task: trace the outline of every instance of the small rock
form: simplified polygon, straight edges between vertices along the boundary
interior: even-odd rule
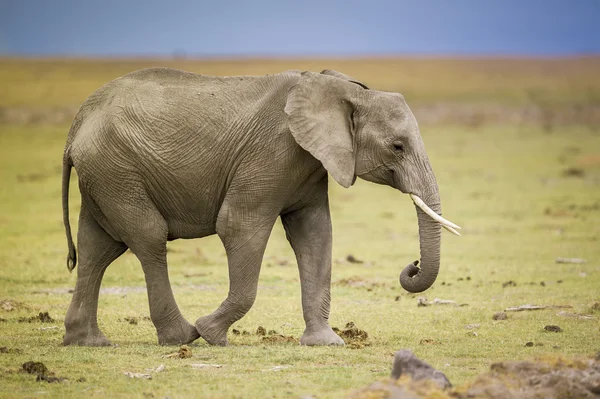
[[[590,374],[582,379],[581,384],[589,391],[597,395],[600,395],[600,373],[593,373],[595,374]]]
[[[224,366],[217,364],[211,364],[197,363],[193,363],[195,364],[190,364],[191,367],[197,369],[216,368],[221,368]]]
[[[149,380],[152,379],[152,375],[150,374],[140,373],[136,373],[125,371],[127,372],[124,372],[125,375],[130,378],[141,379],[145,379]]]
[[[555,325],[546,325],[544,328],[545,331],[552,332],[562,332],[563,330],[559,326]]]
[[[528,347],[533,347],[534,345],[534,343],[530,341],[526,343],[525,346]]]
[[[391,378],[396,379],[403,375],[409,375],[414,380],[430,380],[437,384],[442,390],[452,386],[450,382],[443,373],[435,369],[427,363],[419,359],[408,349],[404,349],[395,353],[394,358]]]
[[[493,320],[507,320],[507,314],[504,312],[496,312],[492,317]]]

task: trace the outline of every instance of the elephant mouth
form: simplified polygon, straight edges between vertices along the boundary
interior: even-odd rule
[[[425,213],[437,222],[443,227],[450,232],[456,235],[461,236],[457,229],[461,229],[461,227],[446,219],[439,215],[425,204],[425,203],[421,198],[414,194],[409,194],[410,198],[413,200],[414,204],[420,208]]]

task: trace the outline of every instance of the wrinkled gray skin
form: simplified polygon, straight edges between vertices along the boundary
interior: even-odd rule
[[[82,201],[78,235],[79,266],[75,291],[65,321],[64,345],[111,345],[96,324],[99,288],[106,267],[129,248],[139,258],[145,275],[151,315],[160,344],[184,344],[201,337],[211,344],[226,345],[228,328],[248,312],[255,300],[262,257],[274,223],[280,216],[298,263],[306,328],[300,342],[305,345],[343,345],[343,341],[329,327],[332,234],[328,198],[327,171],[341,186],[350,187],[357,177],[420,196],[436,213],[441,211],[437,185],[415,119],[401,95],[373,90],[334,70],[318,73],[290,71],[268,76],[209,77],[171,69],[156,68],[137,71],[106,84],[87,99],[78,112],[68,136],[63,160],[63,209],[69,247],[68,267],[71,271],[77,262],[68,219],[68,189],[71,166],[77,170]],[[228,257],[230,286],[228,296],[214,313],[197,319],[195,326],[185,321],[174,299],[167,272],[166,241],[203,237],[217,233],[222,241]],[[411,263],[403,273],[402,284],[408,291],[419,292],[431,287],[439,270],[440,226],[417,208],[421,249],[421,270]]]

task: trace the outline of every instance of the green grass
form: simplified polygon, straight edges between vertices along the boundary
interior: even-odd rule
[[[535,127],[488,126],[475,130],[458,127],[422,127],[422,132],[440,187],[445,216],[464,227],[462,238],[443,233],[441,272],[433,288],[421,295],[469,304],[463,307],[445,306],[417,307],[417,296],[402,291],[397,279],[402,267],[419,257],[416,215],[410,200],[393,189],[360,181],[348,191],[331,182],[331,204],[334,226],[334,260],[342,259],[351,254],[366,263],[335,262],[333,272],[331,325],[341,327],[350,321],[368,332],[370,345],[362,348],[307,348],[292,344],[266,344],[258,336],[229,336],[229,347],[210,347],[201,339],[191,345],[192,359],[164,358],[178,348],[158,346],[152,322],[142,318],[149,315],[143,275],[137,260],[129,251],[108,269],[102,287],[135,287],[131,290],[100,294],[99,326],[117,347],[103,348],[62,347],[63,322],[76,276],[65,269],[66,247],[60,205],[60,164],[68,126],[0,126],[0,298],[23,303],[15,311],[0,310],[0,345],[23,352],[0,353],[0,397],[298,397],[309,394],[321,398],[340,397],[390,374],[393,351],[409,347],[420,357],[444,372],[455,385],[462,385],[497,361],[529,358],[545,354],[588,355],[600,350],[600,312],[590,309],[600,298],[600,136],[583,127],[558,128],[550,135]],[[258,298],[252,310],[233,327],[254,333],[259,325],[298,338],[303,330],[298,274],[292,254],[279,223],[273,232],[263,263]],[[169,243],[170,273],[175,296],[189,322],[214,310],[226,295],[228,284],[225,254],[217,237]],[[594,320],[582,320],[557,315],[560,309],[510,313],[507,321],[493,321],[491,315],[508,307],[527,304],[572,306],[567,312],[593,314]],[[35,382],[34,376],[17,372],[28,360],[41,361],[57,375],[70,381],[54,384]],[[149,381],[128,379],[122,372],[143,372],[162,363],[167,369]],[[28,317],[47,310],[56,323],[18,323],[19,317]],[[76,226],[79,197],[75,177],[71,186],[71,222]],[[585,257],[587,264],[555,264],[556,257]],[[223,364],[220,369],[192,369],[191,363]],[[562,326],[563,333],[543,332],[548,323]],[[480,324],[476,336],[468,335],[467,324]],[[364,283],[347,286],[339,281],[353,277]],[[575,167],[583,176],[565,176],[563,171]],[[128,324],[126,317],[140,318],[138,325]],[[275,366],[289,366],[278,371],[269,371]],[[502,287],[510,279],[517,285]],[[52,330],[39,330],[48,326],[58,326]],[[524,347],[529,340],[537,345]]]

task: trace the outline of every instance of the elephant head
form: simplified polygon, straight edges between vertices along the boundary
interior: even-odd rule
[[[324,167],[339,184],[346,188],[352,185],[357,177],[376,183],[390,186],[410,195],[414,202],[418,217],[421,259],[421,268],[417,267],[418,261],[410,263],[400,275],[400,282],[403,288],[410,292],[420,292],[429,288],[435,280],[439,271],[441,226],[456,234],[457,226],[441,217],[441,206],[438,187],[415,118],[401,94],[370,90],[363,84],[339,72],[325,70],[320,74],[309,72],[302,73],[300,80],[289,91],[285,108],[290,130],[297,143],[322,163]]]

